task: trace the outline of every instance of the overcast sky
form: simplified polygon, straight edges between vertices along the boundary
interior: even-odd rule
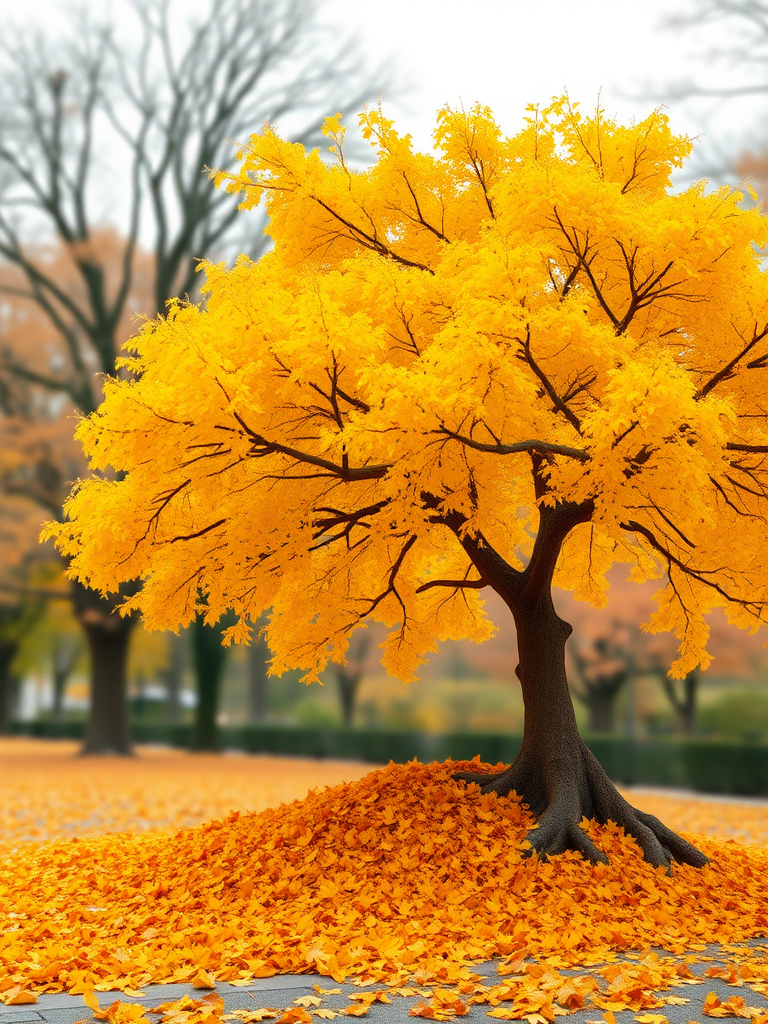
[[[324,21],[337,26],[340,36],[354,35],[375,64],[391,54],[412,88],[394,106],[384,94],[385,108],[392,109],[399,126],[412,133],[419,147],[429,147],[435,111],[445,103],[468,106],[478,100],[491,107],[507,132],[519,128],[526,103],[544,103],[565,90],[586,109],[593,108],[600,90],[607,114],[641,118],[655,105],[652,100],[636,98],[646,84],[658,87],[703,70],[694,58],[722,36],[721,28],[699,36],[661,29],[663,17],[696,0],[462,0],[324,0]],[[741,100],[723,107],[707,129],[708,142],[755,136],[763,107]],[[37,0],[24,6],[16,0],[0,0],[3,22],[39,19],[49,27],[64,18],[67,0]],[[672,103],[670,113],[674,130],[697,135],[702,129],[701,110]],[[85,6],[119,15],[127,0],[85,0]],[[203,0],[172,0],[180,16],[208,4]],[[732,81],[736,72],[720,72],[719,81]]]
[[[468,106],[478,100],[492,108],[503,125],[514,131],[528,102],[544,103],[565,90],[585,108],[594,107],[600,89],[606,110],[628,117],[646,114],[655,104],[621,95],[633,86],[639,88],[644,80],[660,83],[680,76],[692,41],[658,27],[665,11],[670,11],[670,0],[517,0],[461,0],[386,0],[386,4],[362,0],[327,0],[326,16],[356,32],[366,49],[376,57],[394,53],[415,85],[400,119],[420,145],[427,146],[435,111],[445,103]],[[679,131],[694,131],[696,124],[680,115]]]

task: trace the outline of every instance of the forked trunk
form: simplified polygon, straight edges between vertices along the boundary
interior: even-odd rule
[[[579,827],[582,816],[603,823],[613,820],[635,838],[650,863],[669,866],[671,859],[700,866],[707,862],[703,854],[651,816],[630,806],[619,793],[580,736],[567,683],[565,664],[565,644],[573,629],[556,614],[548,587],[534,604],[526,604],[519,592],[506,595],[517,626],[519,663],[516,670],[522,688],[525,710],[524,740],[516,761],[501,775],[475,776],[462,772],[459,777],[479,783],[485,791],[505,795],[514,791],[538,818],[538,827],[529,834],[530,852],[546,856],[570,849],[579,851],[593,863],[607,859]]]
[[[136,619],[130,617],[121,617],[116,609],[123,596],[106,599],[76,582],[72,584],[74,610],[86,636],[90,663],[90,706],[81,755],[132,755],[129,730],[127,692],[127,665],[130,636]]]

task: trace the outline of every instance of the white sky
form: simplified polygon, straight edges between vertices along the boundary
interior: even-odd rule
[[[392,54],[412,86],[396,107],[383,96],[384,105],[395,116],[398,126],[410,132],[419,148],[428,148],[435,111],[445,104],[470,106],[476,99],[491,107],[506,132],[516,131],[528,102],[544,103],[565,90],[587,110],[593,108],[600,89],[605,110],[624,119],[643,117],[656,104],[627,95],[641,92],[643,83],[659,86],[684,78],[696,67],[694,55],[718,40],[718,30],[698,36],[660,29],[663,18],[691,0],[326,0],[324,21],[338,25],[341,37],[354,33],[375,64]],[[728,104],[709,126],[707,141],[717,143],[758,133],[761,107],[741,100]],[[51,27],[64,17],[67,0],[35,0],[26,7],[15,0],[0,0],[2,24],[36,19]],[[669,107],[674,131],[700,135],[703,122],[679,104]],[[119,14],[126,0],[79,0],[87,7]],[[172,0],[179,14],[199,8],[203,0]],[[728,82],[728,71],[718,79]]]
[[[398,56],[415,87],[398,119],[420,146],[428,146],[434,112],[444,104],[469,106],[477,100],[491,107],[503,126],[514,131],[528,102],[546,103],[552,95],[566,91],[585,108],[593,108],[600,88],[607,111],[629,117],[647,112],[654,104],[623,99],[618,92],[643,79],[670,80],[685,46],[675,33],[658,31],[657,25],[670,3],[651,0],[477,0],[456,2],[436,0],[328,0],[325,15],[357,32],[367,51],[379,58],[390,52]],[[690,126],[681,121],[680,131]]]
[[[428,148],[435,111],[445,104],[470,106],[477,100],[491,107],[505,132],[518,129],[527,103],[545,103],[554,95],[565,91],[587,111],[594,109],[599,91],[606,113],[624,120],[646,116],[658,101],[630,98],[692,76],[730,84],[739,72],[697,62],[696,55],[724,41],[722,28],[683,32],[661,28],[664,17],[680,9],[683,0],[421,0],[327,0],[326,16],[358,34],[364,48],[377,60],[394,53],[414,87],[398,106],[396,124],[411,133],[419,148]],[[708,111],[713,116],[702,132],[704,108],[679,103],[668,105],[673,131],[702,136],[702,141],[723,147],[737,140],[760,137],[762,101],[737,100]]]

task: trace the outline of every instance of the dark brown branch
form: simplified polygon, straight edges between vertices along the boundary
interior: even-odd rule
[[[468,588],[471,589],[481,589],[489,585],[489,581],[482,578],[475,580],[434,580],[420,586],[416,589],[416,593],[420,593],[435,587],[448,587],[456,589]]]
[[[747,601],[743,599],[733,597],[717,583],[706,578],[712,572],[701,570],[696,570],[688,566],[663,546],[649,529],[630,519],[628,523],[620,523],[621,529],[639,534],[645,538],[657,552],[661,554],[667,561],[668,565],[673,565],[686,575],[714,590],[730,602],[737,604],[748,609],[761,609],[765,606],[765,602],[757,601]]]
[[[580,420],[559,395],[543,370],[538,364],[532,355],[530,341],[530,326],[526,324],[526,336],[524,341],[517,339],[522,348],[522,354],[518,353],[517,357],[527,363],[541,383],[556,410],[563,414],[576,430],[581,434]]]
[[[537,440],[529,440],[506,444],[501,443],[493,444],[478,442],[470,438],[452,431],[443,425],[435,433],[441,433],[470,447],[479,451],[502,455],[529,452],[535,452],[563,455],[584,462],[588,461],[592,458],[588,452],[568,446]]]
[[[317,529],[313,536],[316,540],[337,526],[344,526],[341,531],[330,536],[313,546],[310,550],[315,550],[341,539],[346,539],[348,547],[351,532],[356,526],[370,530],[370,524],[363,521],[366,516],[375,515],[389,504],[389,499],[384,499],[378,502],[351,512],[345,512],[335,508],[322,506],[315,508],[314,513],[328,513],[327,518],[317,518],[312,520],[312,526]]]
[[[732,442],[728,442],[725,446],[727,450],[751,453],[768,453],[768,445],[754,445]]]
[[[433,225],[426,221],[422,213],[418,199],[404,171],[400,171],[413,200],[417,215],[416,218],[409,218],[420,224],[435,235],[441,240],[449,243],[449,239],[444,235],[442,231],[434,227]]]
[[[359,617],[364,618],[371,614],[382,600],[391,593],[396,597],[401,606],[405,618],[405,608],[401,598],[395,587],[395,582],[403,561],[405,557],[417,539],[416,535],[411,535],[404,543],[396,560],[392,567],[389,575],[387,588],[375,598],[371,600],[371,606]]]
[[[768,323],[762,330],[758,331],[756,327],[752,338],[739,353],[735,356],[716,373],[700,388],[695,397],[696,401],[703,398],[719,383],[733,376],[734,369],[744,356],[750,352],[754,346],[768,335]],[[758,368],[762,366],[768,355],[747,363],[747,368]]]
[[[573,233],[573,239],[563,223],[555,205],[554,210],[555,218],[571,249],[578,262],[578,266],[585,272],[589,280],[596,298],[614,327],[618,329],[620,322],[619,318],[610,309],[594,276],[591,269],[591,260],[586,260],[589,250],[588,231],[585,237],[583,253],[578,244],[578,236],[574,228]]]
[[[252,456],[258,458],[265,457],[271,454],[282,454],[301,462],[321,468],[345,481],[352,481],[378,479],[383,478],[391,467],[389,464],[360,467],[350,467],[346,465],[339,465],[323,458],[311,455],[294,448],[275,442],[271,442],[247,426],[239,413],[233,412],[235,418],[253,442]]]
[[[357,241],[360,245],[396,262],[401,265],[419,269],[434,275],[434,270],[424,264],[410,260],[396,253],[382,242],[375,234],[371,234],[356,226],[334,210],[326,203],[317,196],[313,196],[314,201],[352,232],[352,240]]]
[[[196,532],[188,535],[181,535],[171,538],[170,544],[180,541],[195,539],[204,535],[224,524],[227,520],[223,518]]]

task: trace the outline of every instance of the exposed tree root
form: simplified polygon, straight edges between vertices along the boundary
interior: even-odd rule
[[[655,867],[664,866],[670,871],[672,861],[701,867],[709,861],[703,853],[668,828],[656,818],[633,807],[620,795],[593,754],[580,739],[572,757],[559,757],[523,749],[511,766],[499,774],[457,773],[454,778],[479,785],[484,793],[494,792],[503,797],[514,791],[538,818],[538,827],[530,831],[527,837],[531,847],[524,855],[538,854],[542,858],[574,849],[592,863],[607,863],[608,859],[578,825],[583,818],[594,819],[603,825],[612,820],[636,840],[646,860]]]

